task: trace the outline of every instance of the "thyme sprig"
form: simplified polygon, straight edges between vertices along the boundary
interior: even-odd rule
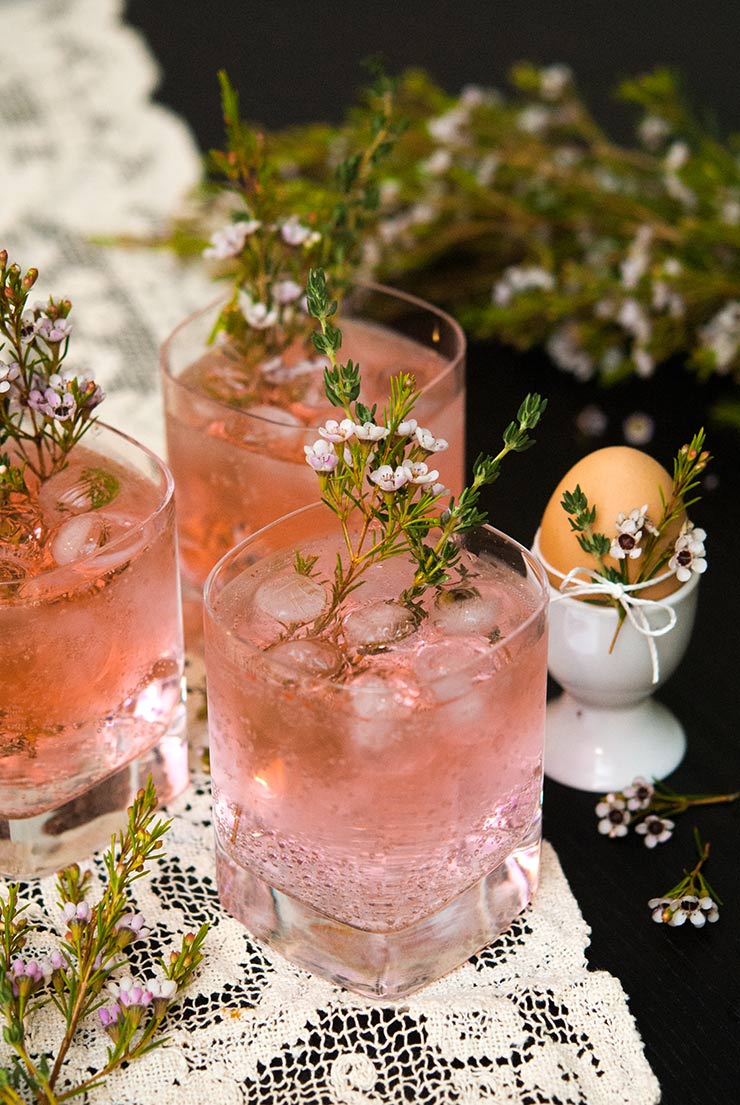
[[[361,380],[360,366],[350,360],[340,364],[341,332],[332,322],[338,303],[330,297],[323,270],[311,270],[307,285],[308,311],[320,324],[313,336],[315,348],[330,360],[323,379],[328,402],[344,411],[344,420],[327,422],[320,441],[306,448],[308,462],[317,470],[323,501],[339,519],[348,559],[337,556],[329,608],[312,626],[316,633],[332,622],[341,603],[360,584],[362,575],[371,564],[406,553],[416,566],[413,581],[400,598],[411,606],[428,587],[445,585],[461,554],[455,537],[480,525],[486,517],[479,507],[480,489],[498,479],[502,461],[510,452],[523,452],[535,443],[529,433],[536,427],[547,404],[538,394],[528,395],[504,433],[502,447],[495,456],[479,456],[473,465],[473,480],[456,501],[453,496],[443,508],[444,487],[436,470],[430,471],[427,460],[447,447],[447,441],[435,438],[431,431],[418,425],[412,414],[419,395],[412,376],[402,373],[391,379],[389,400],[378,422],[375,407],[370,409],[360,400]]]
[[[31,1101],[39,1105],[57,1105],[101,1084],[110,1072],[166,1042],[158,1034],[172,996],[189,982],[202,959],[208,925],[184,937],[180,948],[160,963],[163,978],[137,986],[130,979],[112,984],[113,973],[125,963],[125,948],[143,934],[142,917],[131,913],[128,892],[133,883],[148,873],[147,865],[159,854],[170,822],[156,818],[157,794],[150,778],[129,807],[127,826],[112,841],[103,858],[107,879],[99,901],[91,905],[88,900],[91,888],[90,874],[73,865],[58,874],[57,882],[58,902],[67,926],[59,948],[48,957],[24,961],[21,957],[31,926],[16,883],[9,884],[5,897],[0,900],[0,1012],[4,1020],[3,1037],[12,1053],[11,1066],[0,1070],[0,1104],[13,1105]],[[68,1052],[84,1020],[96,1011],[112,1042],[103,1069],[75,1084],[60,1084]],[[65,1028],[55,1053],[33,1057],[27,1046],[27,1025],[36,1010],[50,1003],[58,1010]],[[118,996],[112,1007],[105,1008],[106,988]]]

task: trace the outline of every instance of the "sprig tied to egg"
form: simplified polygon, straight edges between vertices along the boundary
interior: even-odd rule
[[[563,580],[577,568],[603,578],[606,583],[638,590],[642,599],[657,600],[677,590],[693,576],[706,571],[705,531],[694,526],[687,516],[687,509],[699,500],[695,490],[711,456],[704,448],[705,436],[703,429],[678,451],[673,463],[673,474],[641,451],[624,446],[608,447],[587,455],[567,473],[554,492],[544,513],[539,538],[540,550],[554,587],[560,587]],[[588,600],[614,605],[623,617],[621,602],[606,585],[602,595],[589,594]]]

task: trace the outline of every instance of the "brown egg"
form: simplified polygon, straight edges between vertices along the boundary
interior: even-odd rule
[[[595,558],[582,550],[561,502],[565,491],[573,492],[578,484],[586,497],[590,507],[597,507],[593,531],[604,534],[611,540],[617,535],[617,516],[621,513],[628,515],[635,507],[639,510],[647,503],[647,519],[657,524],[663,509],[661,491],[667,502],[671,495],[672,479],[667,470],[650,456],[636,449],[624,446],[602,448],[586,456],[573,466],[557,486],[543,515],[540,531],[540,550],[545,561],[564,575],[577,566],[599,569]],[[675,576],[640,593],[640,597],[657,598],[672,593],[680,584]],[[621,561],[606,555],[604,564],[618,569],[626,561],[630,583],[636,580],[642,564],[642,557]],[[659,547],[663,548],[673,543],[686,516],[683,512],[668,528],[661,537]],[[559,587],[561,580],[551,573],[550,578],[554,587]]]

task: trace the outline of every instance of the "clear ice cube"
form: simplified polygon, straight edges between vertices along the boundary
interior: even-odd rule
[[[295,436],[296,429],[306,429],[299,419],[293,414],[283,408],[266,404],[256,404],[248,408],[245,414],[252,417],[243,420],[242,428],[246,427],[246,432],[243,436],[244,440],[251,443],[262,440],[276,443],[286,439],[290,442]]]
[[[105,512],[96,511],[74,516],[66,520],[57,529],[51,541],[51,552],[58,565],[80,564],[80,571],[99,573],[118,567],[130,560],[144,545],[146,538],[136,519],[124,515]]]
[[[96,513],[77,514],[60,525],[51,541],[51,549],[54,559],[58,565],[67,565],[86,557],[105,544],[108,538],[104,515]]]
[[[369,650],[398,641],[410,635],[416,629],[417,621],[412,611],[398,603],[391,601],[383,601],[364,605],[352,611],[344,620],[343,629],[345,640],[349,646],[361,650]]]
[[[48,516],[53,517],[81,514],[108,504],[115,498],[119,490],[119,483],[116,477],[104,468],[88,466],[83,469],[68,467],[53,475],[43,482],[39,491],[39,502],[42,509]]]
[[[268,579],[260,585],[256,592],[254,602],[258,609],[284,625],[302,625],[314,620],[322,613],[326,603],[326,592],[320,582],[295,572]]]
[[[267,655],[284,665],[301,673],[322,677],[328,677],[337,673],[342,665],[342,657],[337,648],[329,642],[302,639],[298,640],[280,642],[269,650]]]
[[[447,633],[455,635],[479,634],[486,637],[496,633],[498,621],[502,612],[502,604],[490,594],[483,598],[472,588],[460,587],[440,592],[437,597],[431,619]]]
[[[392,673],[383,675],[373,672],[360,672],[346,685],[348,724],[354,742],[369,751],[379,751],[391,744],[399,737],[400,731],[399,723],[408,716],[419,696],[419,688],[407,681],[399,678]]]
[[[469,693],[472,680],[486,665],[491,649],[480,637],[468,638],[456,636],[450,639],[434,642],[423,647],[414,658],[414,671],[419,681],[435,700],[445,702],[460,698]]]

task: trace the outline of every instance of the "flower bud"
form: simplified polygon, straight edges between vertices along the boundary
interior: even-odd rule
[[[30,268],[24,277],[23,276],[22,284],[25,289],[30,289],[37,281],[39,274],[37,268]]]

